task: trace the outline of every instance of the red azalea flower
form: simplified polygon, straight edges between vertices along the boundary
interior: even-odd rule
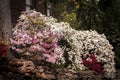
[[[98,72],[99,74],[102,73],[103,69],[101,65],[100,66],[100,62],[99,64],[96,58],[92,53],[89,57],[92,61],[90,61],[85,58],[84,59],[82,54],[82,59],[83,65],[87,67],[91,70]]]
[[[97,63],[98,64],[93,64],[91,68],[91,70],[98,72],[99,74],[102,73],[102,69],[103,70],[101,65]]]

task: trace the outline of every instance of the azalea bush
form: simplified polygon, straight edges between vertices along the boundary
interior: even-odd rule
[[[58,43],[58,39],[60,36],[60,34],[53,34],[53,33],[50,29],[42,20],[40,15],[42,15],[38,12],[34,11],[30,11],[28,12],[23,12],[18,21],[18,24],[16,26],[13,30],[13,37],[11,39],[11,49],[15,51],[17,51],[15,52],[23,57],[23,58],[27,56],[28,57],[36,56],[36,55],[38,56],[38,60],[44,60],[48,62],[55,63],[58,59],[62,53],[62,51],[60,50],[56,50],[59,48]]]
[[[6,41],[2,40],[0,40],[0,57],[6,57],[8,54],[7,50],[8,52],[8,43]]]
[[[106,38],[104,34],[100,34],[95,31],[91,30],[82,30],[84,31],[78,30],[80,31],[71,28],[71,27],[68,23],[64,22],[56,22],[58,21],[54,18],[50,16],[50,17],[41,14],[41,13],[31,10],[33,11],[23,12],[18,21],[18,23],[13,30],[13,36],[11,39],[11,48],[13,51],[17,51],[15,52],[23,57],[20,58],[24,58],[24,56],[29,56],[31,57],[37,55],[38,60],[44,60],[48,62],[56,63],[57,64],[62,65],[70,69],[77,70],[85,70],[87,66],[90,70],[94,70],[98,72],[99,73],[103,72],[104,77],[113,78],[115,77],[115,71],[114,52],[112,51],[113,47],[112,46]],[[84,60],[84,64],[83,62],[83,58],[80,56],[83,55],[87,58],[88,58],[87,55],[89,55],[89,59],[93,60],[92,61],[92,62],[87,61],[89,60]],[[90,54],[92,54],[95,56],[90,56]],[[90,64],[91,65],[86,65],[86,63]],[[102,66],[101,64],[102,62]]]

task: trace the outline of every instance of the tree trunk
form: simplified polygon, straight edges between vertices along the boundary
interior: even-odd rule
[[[9,42],[11,34],[12,28],[11,24],[11,20],[10,7],[10,2],[9,1],[11,0],[0,0],[0,38],[5,40]]]

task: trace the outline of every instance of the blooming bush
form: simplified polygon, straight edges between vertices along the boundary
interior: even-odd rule
[[[7,56],[8,52],[7,53],[8,47],[8,43],[6,41],[2,40],[0,40],[0,57],[4,57]]]
[[[82,59],[81,55],[85,55],[83,56],[88,57],[86,56],[92,54],[96,57],[90,58],[96,61],[95,62],[92,66],[93,67],[89,67],[90,69],[97,70],[97,72],[101,72],[102,71],[105,75],[107,77],[114,78],[115,76],[115,70],[114,53],[112,50],[113,48],[109,43],[104,34],[99,34],[95,31],[90,30],[82,31],[80,29],[80,31],[72,29],[68,23],[62,22],[57,22],[57,20],[56,19],[52,17],[48,17],[38,12],[34,11],[28,11],[30,12],[25,12],[21,15],[18,23],[14,29],[13,30],[13,36],[11,40],[11,48],[17,52],[22,55],[31,56],[36,54],[40,56],[39,58],[42,59],[46,60],[46,61],[55,63],[56,62],[58,64],[65,64],[66,66],[67,67],[71,69],[76,70],[80,69],[81,70],[85,70],[86,67],[85,66],[83,63],[83,59]],[[104,63],[102,67],[103,68],[101,71],[101,68],[98,62],[100,63]],[[60,36],[58,35],[63,34],[65,35]],[[97,65],[100,68],[96,68]],[[86,61],[87,63],[88,63],[88,61]],[[91,62],[89,62],[89,63],[91,64]],[[59,46],[58,44],[59,41]],[[64,55],[63,53],[64,51]]]
[[[96,58],[93,54],[90,54],[87,58],[83,56],[85,55],[82,55],[82,59],[83,65],[87,67],[91,70],[98,72],[99,74],[103,72],[102,64],[99,63]]]
[[[55,63],[58,59],[62,53],[60,50],[56,51],[58,47],[59,49],[58,43],[58,38],[61,36],[58,34],[53,34],[53,31],[52,33],[49,27],[47,27],[47,26],[42,20],[40,16],[41,14],[35,11],[31,11],[29,12],[23,12],[21,16],[20,17],[19,21],[15,28],[13,30],[13,37],[11,39],[11,49],[15,51],[22,56],[27,56],[31,57],[35,55],[38,55],[39,56],[39,60],[46,60],[44,61]]]

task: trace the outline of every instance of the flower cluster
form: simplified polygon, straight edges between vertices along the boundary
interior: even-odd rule
[[[15,51],[22,56],[31,56],[29,57],[36,55],[40,56],[39,57],[39,60],[44,60],[48,62],[55,63],[58,59],[62,53],[62,51],[57,51],[55,50],[59,47],[58,44],[58,39],[60,36],[60,34],[53,34],[53,33],[50,29],[43,21],[40,13],[35,11],[30,11],[28,12],[23,12],[23,13],[20,17],[19,21],[15,28],[13,30],[13,37],[11,39],[11,49]]]
[[[0,40],[0,57],[4,57],[7,56],[8,52],[7,54],[8,47],[8,43],[6,41],[2,40]]]
[[[82,55],[82,59],[83,65],[87,67],[91,70],[98,72],[99,74],[102,73],[103,69],[101,64],[97,61],[96,57],[92,54],[91,54],[87,57],[87,58],[83,56],[85,55]]]

